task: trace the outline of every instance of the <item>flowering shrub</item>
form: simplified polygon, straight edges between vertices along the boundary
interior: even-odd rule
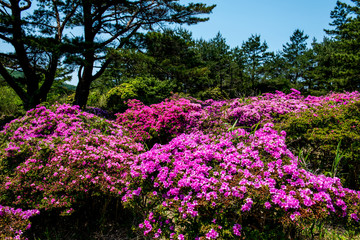
[[[233,122],[236,120],[238,126],[247,126],[251,127],[259,122],[267,122],[276,120],[277,117],[290,113],[296,114],[310,108],[314,109],[322,106],[325,104],[330,104],[335,107],[360,98],[360,94],[358,92],[348,93],[332,93],[326,96],[318,97],[311,96],[305,97],[301,95],[299,91],[292,89],[292,93],[287,94],[277,91],[275,94],[269,93],[264,94],[258,97],[252,97],[244,99],[235,99],[229,102],[228,108],[225,112],[225,118]]]
[[[251,135],[241,128],[221,135],[206,135],[199,132],[180,135],[165,145],[155,145],[151,150],[139,155],[131,168],[131,180],[122,201],[135,208],[141,205],[145,220],[138,227],[143,230],[144,235],[156,238],[177,239],[228,239],[243,235],[247,236],[254,229],[264,229],[267,225],[279,230],[279,226],[287,232],[299,226],[309,226],[315,219],[326,222],[336,218],[342,222],[357,222],[360,216],[360,193],[343,187],[338,178],[332,178],[321,175],[317,176],[298,167],[297,159],[285,146],[285,131],[280,134],[272,128],[272,124],[268,124]]]
[[[63,214],[72,213],[72,205],[79,200],[84,201],[84,198],[96,195],[118,195],[122,193],[124,185],[124,179],[129,171],[127,170],[134,156],[133,152],[141,150],[138,145],[132,144],[127,137],[119,138],[101,135],[98,131],[94,131],[86,136],[76,135],[66,138],[55,146],[51,145],[47,145],[41,146],[50,152],[45,158],[43,153],[35,154],[15,168],[14,173],[4,178],[5,183],[4,185],[3,194],[9,194],[8,200],[14,205],[32,207],[48,210],[53,208],[64,209]]]
[[[2,170],[1,178],[3,183],[0,188],[1,196],[0,200],[4,203],[26,208],[34,208],[48,210],[56,209],[61,210],[62,214],[70,214],[73,210],[73,204],[85,204],[93,196],[118,196],[122,193],[124,185],[123,180],[128,173],[128,169],[136,154],[143,151],[142,145],[123,135],[120,127],[113,123],[88,113],[82,112],[76,107],[72,107],[68,105],[60,105],[48,109],[42,107],[29,111],[25,117],[14,121],[5,127],[4,131],[0,132],[4,148],[1,149],[1,162]]]
[[[0,205],[0,238],[3,239],[23,239],[22,236],[24,232],[24,231],[28,230],[31,226],[29,219],[31,217],[40,213],[38,210],[28,210],[24,211],[21,209],[16,209],[9,207]]]
[[[133,138],[141,141],[153,139],[156,141],[164,143],[167,142],[174,137],[184,132],[191,131],[198,129],[206,118],[208,114],[203,110],[200,104],[194,103],[187,99],[181,98],[179,99],[173,99],[167,100],[158,104],[154,104],[150,106],[146,106],[138,100],[132,100],[128,102],[130,108],[123,113],[117,114],[117,123],[125,127]]]
[[[227,101],[216,101],[212,100],[202,101],[192,99],[176,98],[176,97],[157,104],[146,106],[138,100],[132,100],[128,102],[129,109],[122,113],[117,114],[117,123],[122,126],[138,141],[152,140],[153,143],[166,143],[174,137],[184,133],[189,133],[194,131],[201,130],[206,132],[223,131],[231,127],[235,122],[237,126],[249,128],[252,127],[258,123],[275,122],[279,121],[279,117],[291,113],[298,113],[310,108],[318,108],[325,104],[337,107],[360,98],[359,92],[347,93],[332,93],[326,96],[320,97],[307,96],[306,98],[293,88],[293,92],[289,94],[285,94],[281,92],[264,94],[258,97],[251,97],[243,99],[235,99]]]
[[[42,145],[56,145],[65,138],[74,135],[86,135],[93,129],[98,129],[101,134],[122,137],[123,134],[120,126],[113,122],[105,120],[92,114],[80,111],[79,107],[63,104],[65,105],[56,105],[49,108],[42,106],[32,110],[28,111],[24,117],[12,121],[4,127],[4,130],[0,132],[0,146],[1,144],[0,155],[2,160],[0,163],[0,168],[6,171],[14,169],[19,163],[23,162],[35,153],[40,151],[44,152],[46,147]]]

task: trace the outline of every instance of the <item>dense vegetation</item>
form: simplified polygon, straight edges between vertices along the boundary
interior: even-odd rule
[[[270,239],[277,238],[308,238],[323,233],[322,225],[331,226],[332,231],[339,229],[353,235],[358,233],[360,210],[360,192],[349,188],[358,189],[359,174],[352,174],[360,149],[358,141],[349,141],[348,137],[359,138],[360,93],[356,92],[313,97],[304,97],[294,88],[290,94],[279,92],[255,97],[216,101],[212,100],[204,101],[176,96],[160,103],[147,106],[138,100],[128,101],[129,109],[117,115],[117,120],[108,120],[67,104],[46,107],[40,106],[8,124],[0,133],[1,175],[1,236],[11,238],[35,237],[40,239],[72,229],[72,238],[85,239],[94,237],[94,232],[84,229],[83,222],[105,229],[110,224],[130,224],[138,234],[148,238],[209,239],[232,239],[237,237]],[[53,222],[66,222],[66,218],[79,221],[75,230],[64,223],[55,229],[48,230]],[[303,152],[308,153],[307,161],[311,165],[303,166],[303,155],[295,156],[299,142]],[[306,124],[314,124],[313,129],[320,129],[311,135],[306,129]],[[342,158],[336,168],[332,164],[340,153]],[[30,228],[29,219],[33,215],[34,225]],[[343,124],[333,124],[339,119],[343,119]],[[315,148],[321,141],[327,144]],[[315,118],[308,122],[309,113]],[[288,132],[277,129],[286,128]]]
[[[271,52],[259,35],[252,35],[238,47],[230,48],[220,33],[209,41],[193,39],[191,33],[181,28],[154,30],[154,26],[161,23],[194,24],[208,20],[197,15],[210,13],[214,7],[199,3],[183,5],[175,1],[108,1],[78,0],[38,1],[36,7],[31,5],[32,1],[0,1],[0,38],[13,47],[13,52],[1,52],[0,60],[0,239],[125,239],[129,238],[160,239],[310,239],[359,237],[360,199],[360,124],[359,46],[360,0],[353,0],[348,4],[338,1],[331,15],[333,22],[322,42],[313,41],[310,48],[306,43],[308,36],[297,28],[281,51]],[[79,84],[75,87],[66,83],[73,69],[78,69]],[[64,34],[70,29],[80,27],[84,32],[77,35]]]

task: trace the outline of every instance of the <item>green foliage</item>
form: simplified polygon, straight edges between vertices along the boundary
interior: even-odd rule
[[[73,24],[84,29],[85,38],[79,37],[73,39],[76,46],[75,54],[71,54],[72,62],[80,64],[79,85],[78,83],[75,99],[75,104],[85,107],[87,100],[90,86],[93,81],[102,75],[113,59],[110,53],[109,57],[107,48],[123,49],[134,43],[132,39],[137,32],[150,30],[159,24],[166,23],[187,24],[191,25],[209,20],[198,16],[202,14],[210,14],[215,5],[209,6],[203,3],[191,3],[185,4],[176,0],[164,1],[109,1],[100,2],[89,0],[81,3],[80,11],[75,11],[75,16]],[[161,42],[160,47],[171,47],[172,45],[168,45]],[[95,68],[101,68],[95,73]]]
[[[90,91],[90,92],[87,104],[88,106],[95,107],[103,109],[107,108],[106,107],[106,103],[107,99],[105,94],[101,94],[100,91]]]
[[[101,85],[109,86],[112,88],[137,77],[150,78],[152,77],[161,80],[174,82],[179,91],[195,96],[197,92],[202,91],[208,86],[207,81],[207,77],[209,70],[204,64],[198,51],[195,46],[195,42],[191,37],[191,33],[182,29],[173,30],[167,29],[161,32],[149,32],[146,34],[138,34],[136,40],[138,45],[140,45],[141,51],[133,47],[129,49],[115,50],[110,51],[109,56],[113,61],[108,69],[105,71]]]
[[[60,103],[65,103],[69,97],[70,96],[75,93],[75,91],[71,89],[71,87],[61,84],[53,84],[55,85],[49,93],[48,96],[47,101],[51,106],[51,104]]]
[[[171,92],[175,90],[175,84],[171,81],[161,81],[157,79],[153,78],[138,77],[130,80],[129,81],[111,89],[110,89],[106,95],[107,109],[114,112],[122,112],[126,110],[127,106],[126,102],[131,99],[135,99],[139,100],[148,105],[152,104],[157,103],[171,96]]]
[[[7,86],[0,86],[0,93],[1,91],[0,98],[0,116],[7,115],[16,115],[22,109],[21,104],[22,104],[21,100],[16,94],[13,89]]]
[[[343,90],[351,91],[360,89],[359,71],[358,66],[360,62],[360,9],[359,0],[352,0],[351,3],[345,3],[337,0],[336,6],[331,13],[331,17],[333,21],[330,25],[335,28],[325,31],[334,38],[334,50],[331,55],[332,65],[336,70],[334,74],[332,82],[335,85],[336,91]]]
[[[340,141],[337,146],[335,157],[334,161],[333,162],[332,167],[330,172],[325,172],[325,175],[329,175],[331,177],[335,177],[339,166],[340,161],[342,158],[344,154],[345,153],[342,153],[340,149],[341,143],[341,141]]]
[[[219,87],[215,87],[213,88],[209,88],[203,91],[198,92],[196,96],[198,98],[203,99],[201,100],[211,99],[216,100],[227,99],[228,97],[227,95],[226,97],[226,92],[222,91],[221,90]]]
[[[18,97],[14,90],[7,86],[0,86],[0,129],[7,123],[23,114],[24,114],[24,112],[21,99]]]
[[[255,90],[262,78],[262,73],[263,69],[262,68],[264,64],[268,59],[269,53],[267,52],[268,46],[266,42],[261,42],[260,35],[252,35],[247,41],[242,44],[242,49],[246,58],[245,68],[245,72],[249,78],[251,85],[252,90]]]
[[[230,66],[232,59],[230,48],[227,44],[225,39],[219,32],[216,36],[208,41],[201,40],[196,43],[198,51],[200,54],[202,60],[209,72],[207,76],[207,81],[203,84],[208,87],[210,91],[214,88],[218,87],[222,92],[226,89],[228,84],[227,80],[229,79],[230,73]]]
[[[283,45],[283,56],[286,61],[285,74],[287,79],[296,86],[304,77],[304,72],[307,68],[309,64],[308,58],[306,59],[304,54],[307,49],[307,45],[306,40],[308,39],[308,35],[304,35],[304,32],[296,29],[293,34],[290,38],[290,42]]]
[[[328,172],[334,175],[337,171],[337,177],[343,179],[346,186],[357,189],[360,189],[360,161],[360,101],[355,102],[350,102],[337,108],[333,108],[334,103],[315,109],[309,109],[304,112],[291,114],[284,117],[278,125],[279,129],[286,131],[287,135],[287,144],[290,149],[299,154],[306,153],[306,158],[310,168],[314,171],[324,173]]]
[[[155,66],[154,65],[156,60],[152,56],[137,49],[133,48],[127,49],[111,49],[108,53],[108,57],[112,59],[111,63],[102,76],[92,82],[91,87],[93,89],[101,90],[99,92],[106,92],[110,89],[123,83],[129,80],[140,76],[145,77],[151,76],[150,71],[154,71]],[[139,41],[143,38],[143,35],[135,35]]]
[[[336,50],[336,44],[333,40],[328,38],[324,38],[322,43],[317,43],[315,40],[312,44],[312,49],[307,53],[312,55],[313,62],[316,63],[316,67],[315,67],[307,72],[307,80],[305,84],[308,93],[315,96],[322,95],[335,90],[340,91],[343,89],[338,87],[335,83],[334,78],[336,76],[338,69],[333,59],[333,55]]]

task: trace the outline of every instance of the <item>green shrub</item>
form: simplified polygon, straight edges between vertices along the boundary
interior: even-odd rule
[[[129,80],[131,81],[124,83],[109,90],[106,95],[107,105],[107,109],[114,112],[123,112],[127,109],[127,105],[125,102],[130,99],[135,99],[139,100],[145,104],[148,105],[160,102],[171,95],[171,92],[175,89],[175,85],[170,81],[161,81],[154,78],[145,78],[140,77]]]
[[[14,115],[20,111],[22,110],[22,102],[21,100],[15,92],[14,90],[7,86],[0,86],[0,93],[1,91],[0,98],[0,116],[3,115]]]
[[[79,107],[64,104],[46,107],[41,106],[27,112],[25,116],[14,120],[4,127],[0,134],[0,239],[3,239],[1,230],[4,221],[11,221],[21,230],[24,225],[19,225],[16,216],[11,215],[4,218],[1,212],[1,206],[8,206],[12,208],[31,209],[39,209],[42,213],[36,221],[34,231],[45,231],[48,226],[53,226],[56,219],[56,226],[62,221],[59,215],[70,215],[74,212],[80,212],[73,222],[73,226],[80,227],[89,222],[95,229],[112,218],[123,214],[120,197],[124,184],[123,180],[128,173],[129,163],[144,147],[123,134],[122,128],[115,123],[89,113],[80,111]],[[81,239],[75,237],[60,239]],[[9,236],[9,231],[5,231],[5,236]],[[46,237],[41,239],[54,239]]]
[[[24,112],[22,105],[22,101],[21,100],[15,92],[14,90],[7,86],[0,86],[0,129],[7,123],[19,116],[23,114]]]
[[[96,91],[91,91],[88,98],[87,105],[93,107],[102,108],[102,109],[106,108],[106,95],[101,93],[102,92]]]
[[[205,90],[198,93],[196,97],[197,97],[203,100],[211,99],[216,100],[228,99],[229,98],[225,92],[223,91],[218,87],[213,87],[215,88],[209,88]]]
[[[287,135],[287,146],[296,154],[301,154],[303,158],[307,159],[307,163],[303,163],[314,171],[330,175],[334,175],[334,170],[333,166],[336,156],[343,155],[338,165],[339,169],[337,177],[341,178],[347,187],[359,189],[360,165],[360,101],[347,103],[339,107],[334,107],[331,103],[321,107],[309,109],[301,113],[291,114],[284,117],[277,128],[286,131]]]

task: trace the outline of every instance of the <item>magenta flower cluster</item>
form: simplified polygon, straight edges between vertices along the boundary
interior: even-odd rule
[[[313,96],[303,97],[298,90],[292,89],[292,91],[289,95],[278,91],[274,94],[270,93],[265,94],[258,97],[251,97],[243,100],[235,99],[229,102],[229,107],[225,113],[226,118],[236,120],[238,121],[238,125],[247,126],[252,126],[261,121],[268,121],[280,116],[291,112],[294,113],[302,111],[309,108],[314,108],[328,104],[334,107],[342,104],[346,104],[350,101],[358,100],[360,96],[359,92],[345,93],[332,93],[326,96],[317,97]]]
[[[117,123],[125,127],[133,138],[137,140],[146,140],[151,138],[160,136],[163,137],[167,136],[171,138],[176,136],[184,132],[189,129],[197,128],[204,119],[204,113],[200,104],[194,103],[187,99],[171,99],[160,103],[147,106],[142,103],[138,100],[129,100],[128,104],[129,108],[126,112],[117,114]]]
[[[37,215],[41,212],[36,209],[23,211],[22,209],[17,209],[6,206],[0,205],[0,235],[1,239],[24,239],[22,236],[25,230],[28,230],[31,226],[30,222],[28,219],[33,216]]]
[[[74,211],[73,205],[77,203],[79,196],[105,195],[118,196],[124,191],[125,181],[131,161],[139,152],[143,152],[142,144],[134,142],[131,138],[124,136],[120,126],[113,122],[108,121],[89,113],[83,112],[77,107],[66,105],[58,105],[50,108],[40,107],[30,111],[22,118],[14,120],[0,132],[0,139],[4,144],[0,151],[0,164],[2,184],[0,188],[1,195],[3,196],[1,204],[19,207],[26,209],[33,208],[47,211],[54,209],[60,210],[62,215],[68,215]]]
[[[241,235],[241,225],[247,223],[251,216],[258,216],[264,218],[270,218],[278,224],[285,222],[289,225],[304,224],[310,222],[313,217],[325,219],[337,216],[351,220],[357,221],[360,214],[360,192],[343,188],[338,178],[330,178],[322,175],[318,176],[299,168],[296,157],[288,150],[285,144],[285,132],[279,133],[272,128],[273,124],[269,123],[251,135],[241,128],[221,135],[207,135],[200,132],[181,135],[175,138],[168,144],[154,146],[151,150],[139,155],[131,168],[131,176],[135,180],[123,198],[123,202],[130,202],[136,204],[142,196],[146,196],[151,203],[161,207],[149,210],[151,214],[144,223],[148,225],[144,234],[156,234],[153,230],[160,229],[166,238],[183,235],[190,239],[189,232],[197,232],[209,239],[224,238],[225,234],[230,231],[236,236]],[[198,229],[193,228],[204,213],[213,222]],[[141,192],[134,193],[135,189],[141,189]],[[206,212],[209,208],[213,212]],[[237,219],[243,219],[239,223]]]

